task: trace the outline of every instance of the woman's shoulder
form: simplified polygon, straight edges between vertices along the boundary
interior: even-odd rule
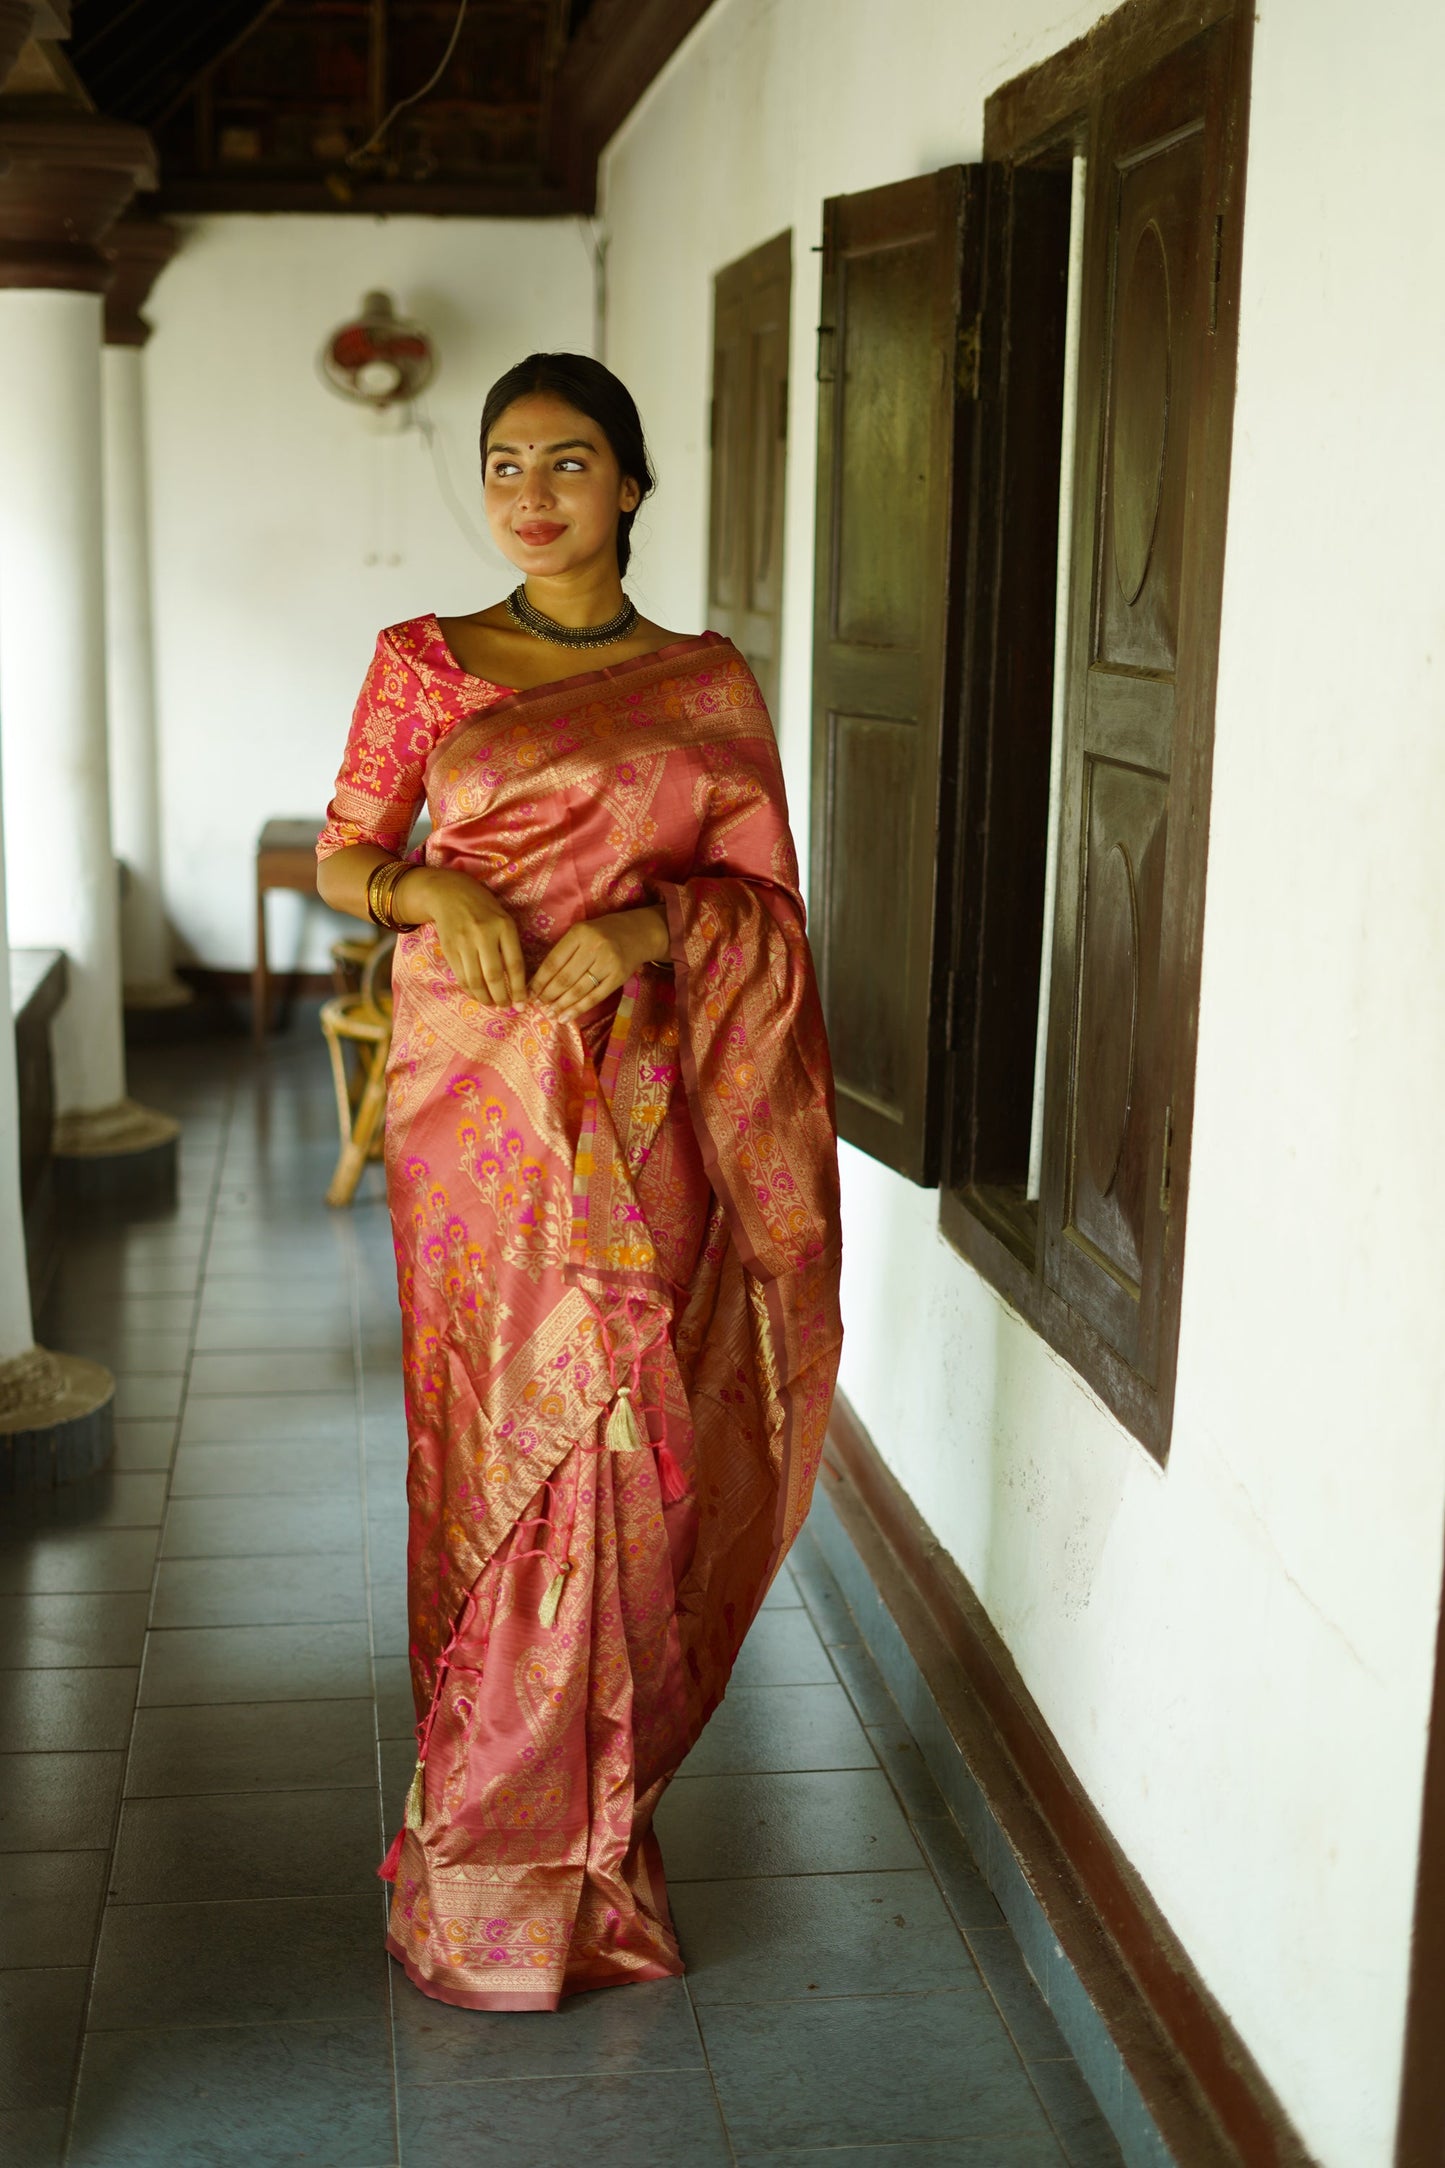
[[[427,612],[385,626],[378,632],[376,645],[379,650],[389,650],[405,661],[411,661],[435,649],[442,638],[438,619],[434,613]]]

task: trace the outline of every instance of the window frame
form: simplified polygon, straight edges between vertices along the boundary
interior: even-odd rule
[[[1213,330],[1211,412],[1223,455],[1201,479],[1199,514],[1209,538],[1193,601],[1199,628],[1191,721],[1177,733],[1171,768],[1171,827],[1181,855],[1169,892],[1183,913],[1171,969],[1168,1115],[1158,1178],[1169,1237],[1150,1315],[1140,1321],[1148,1368],[1136,1368],[1100,1326],[1065,1296],[1051,1269],[1046,1205],[1063,1146],[1058,1064],[1073,1061],[1078,1022],[1055,976],[1049,1019],[1043,1198],[1026,1204],[1022,1186],[979,1181],[977,1142],[1006,1087],[992,1059],[985,1012],[1020,950],[1000,935],[999,884],[988,885],[989,830],[1008,779],[995,756],[992,677],[1007,627],[992,617],[993,577],[985,552],[998,541],[999,506],[980,488],[969,540],[969,608],[959,745],[958,858],[948,1010],[949,1075],[940,1228],[944,1236],[1078,1373],[1157,1460],[1166,1459],[1172,1425],[1189,1168],[1205,870],[1236,345],[1253,10],[1247,0],[1132,0],[1090,34],[995,92],[986,105],[984,158],[999,188],[1021,173],[1091,157],[1105,103],[1219,25],[1226,25],[1225,120],[1220,147],[1222,221],[1217,234],[1218,319]],[[1085,302],[1100,307],[1102,186],[1091,165],[1085,199]],[[1092,615],[1093,567],[1072,565],[1066,666],[1073,686],[1081,622]],[[1098,434],[1086,441],[1082,376],[1072,486],[1097,508]],[[983,384],[998,384],[1010,327],[985,298]],[[1020,1004],[1037,1013],[1037,965],[1031,987],[1012,980]],[[993,237],[987,275],[999,277],[1004,243]],[[1042,880],[1042,830],[1026,878]],[[1064,741],[1079,722],[1066,700]],[[980,431],[997,420],[981,405]],[[1006,1085],[1018,1092],[1017,1058]]]

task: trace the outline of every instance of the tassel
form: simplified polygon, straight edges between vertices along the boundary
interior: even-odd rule
[[[563,1565],[547,1588],[539,1608],[539,1623],[549,1629],[555,1622],[572,1564],[569,1560]]]
[[[404,1809],[404,1828],[419,1832],[421,1830],[424,1810],[424,1763],[419,1759],[409,1788]]]
[[[608,1450],[614,1452],[628,1452],[640,1450],[644,1442],[639,1430],[635,1413],[632,1407],[629,1387],[623,1386],[618,1389],[607,1423],[605,1440]]]
[[[659,1444],[656,1450],[657,1464],[662,1498],[665,1504],[677,1503],[687,1495],[687,1482],[681,1466],[666,1444]]]
[[[397,1880],[405,1833],[405,1825],[398,1832],[377,1871],[379,1878],[388,1883],[393,1883]]]

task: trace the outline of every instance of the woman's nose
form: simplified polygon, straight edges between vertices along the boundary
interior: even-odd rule
[[[520,497],[520,506],[524,509],[535,509],[546,508],[555,502],[550,475],[544,470],[533,470],[524,475]]]

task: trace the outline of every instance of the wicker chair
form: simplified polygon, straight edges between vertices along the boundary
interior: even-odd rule
[[[360,977],[356,990],[338,993],[323,1005],[320,1022],[331,1058],[341,1136],[340,1155],[325,1200],[338,1209],[350,1205],[367,1160],[381,1157],[385,1100],[385,1075],[392,1030],[392,1003],[388,980],[394,941],[394,937],[375,940],[363,960],[358,957],[334,958],[338,969],[361,962]],[[355,1068],[348,1073],[347,1048],[356,1056]],[[357,949],[361,944],[338,942],[336,948]]]

